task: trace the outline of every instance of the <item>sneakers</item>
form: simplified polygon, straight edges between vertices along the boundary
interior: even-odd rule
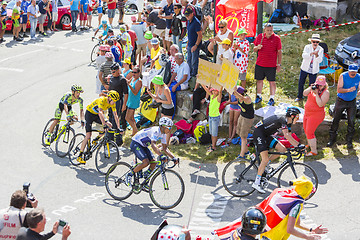
[[[133,176],[132,172],[130,172],[126,174],[125,179],[125,183],[127,186],[131,186],[131,180]]]
[[[56,28],[53,29],[54,32],[58,32],[59,30]]]
[[[22,38],[28,38],[29,36],[25,33],[23,33]]]
[[[275,102],[273,98],[270,98],[267,105],[270,106],[274,106]]]
[[[86,162],[83,157],[83,155],[84,154],[80,153],[77,159],[77,161],[81,164],[85,164]]]
[[[195,109],[191,115],[191,117],[195,118],[200,112],[198,109]]]
[[[51,135],[48,135],[45,139],[45,144],[46,146],[50,146],[51,143],[50,140]]]
[[[262,97],[261,97],[257,95],[255,100],[255,104],[257,104],[261,102],[262,101]]]
[[[47,31],[48,34],[51,34],[52,32],[49,28]]]
[[[256,184],[255,181],[252,185],[252,189],[253,188],[259,192],[259,193],[264,194],[265,194],[265,191],[260,184]]]
[[[37,37],[35,36],[30,38],[32,39],[30,40],[37,40]]]

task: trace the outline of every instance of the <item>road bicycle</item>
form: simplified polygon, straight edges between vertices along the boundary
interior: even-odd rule
[[[89,139],[84,150],[83,155],[84,160],[87,161],[91,159],[94,152],[96,151],[95,156],[95,162],[96,168],[100,174],[105,175],[108,169],[108,167],[120,160],[120,156],[118,146],[114,141],[110,139],[109,134],[116,131],[110,128],[106,133],[96,130],[92,130],[99,132],[99,135],[92,140]],[[85,138],[85,134],[79,133],[74,136],[69,145],[69,155],[68,153],[69,160],[72,165],[77,166],[81,164],[77,160],[80,150],[81,145]]]
[[[170,168],[172,168],[179,163],[179,160],[171,160],[172,166],[168,165],[168,159],[162,159],[159,155],[157,161],[152,161],[149,163],[156,163],[156,166],[147,177],[141,171],[135,174],[133,170],[139,164],[136,157],[133,166],[125,162],[117,162],[109,168],[105,178],[105,183],[106,189],[110,196],[116,200],[120,200],[121,201],[126,199],[132,195],[132,193],[139,194],[142,190],[147,191],[144,186],[149,183],[149,188],[148,192],[151,200],[156,206],[162,209],[170,209],[176,207],[181,201],[184,195],[185,187],[182,177],[175,171]],[[128,173],[131,173],[131,180],[129,184],[126,183],[126,177],[128,177]],[[143,178],[142,182],[139,181]]]
[[[280,172],[277,181],[277,187],[288,187],[290,182],[303,175],[311,180],[316,190],[308,197],[310,198],[313,196],[318,188],[318,177],[314,169],[305,163],[295,162],[292,160],[299,160],[305,151],[305,148],[300,148],[296,147],[294,148],[288,148],[286,152],[269,152],[269,154],[277,154],[286,156],[286,159],[279,164],[275,169],[268,165],[261,178],[260,184],[266,189],[269,185],[269,181],[276,173]],[[237,157],[226,165],[222,173],[222,183],[227,192],[236,197],[244,197],[249,195],[256,190],[251,187],[254,181],[260,164],[260,155],[251,154],[250,159]]]
[[[97,40],[98,42],[93,48],[91,52],[91,57],[90,55],[91,64],[93,61],[94,63],[96,59],[99,55],[99,49],[100,45],[102,45],[104,41],[102,39],[98,38],[92,37],[92,41]]]
[[[73,119],[68,119],[70,120],[60,120],[59,122],[55,127],[49,139],[50,143],[53,143],[55,140],[55,150],[56,154],[60,157],[64,157],[68,154],[69,144],[71,140],[75,135],[75,130],[70,126],[73,124],[78,121],[74,121]],[[42,133],[42,145],[46,147],[45,141],[48,135],[49,129],[52,124],[56,119],[55,118],[51,118],[46,124]],[[64,122],[67,122],[63,125],[60,124]]]

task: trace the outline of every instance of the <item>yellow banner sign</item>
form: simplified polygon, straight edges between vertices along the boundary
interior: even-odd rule
[[[217,81],[218,83],[219,84],[225,88],[229,93],[232,93],[234,88],[237,84],[239,74],[239,70],[233,63],[226,59],[223,59],[223,61],[221,67],[220,76]]]

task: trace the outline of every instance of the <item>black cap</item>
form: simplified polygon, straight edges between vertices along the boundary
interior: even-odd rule
[[[193,9],[190,7],[189,7],[184,11],[184,15],[191,15],[189,14],[194,13]]]
[[[120,65],[116,62],[114,63],[110,66],[111,71],[112,70],[116,70],[120,68]]]

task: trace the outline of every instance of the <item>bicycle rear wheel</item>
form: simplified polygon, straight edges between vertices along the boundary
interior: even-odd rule
[[[73,128],[69,127],[64,129],[60,132],[56,141],[55,148],[57,156],[64,158],[69,152],[69,144],[75,135],[75,131]]]
[[[258,169],[255,164],[251,165],[252,164],[249,160],[245,159],[234,159],[226,165],[222,173],[222,183],[227,192],[234,196],[239,197],[244,197],[249,195],[254,192],[252,185],[254,181],[257,174]]]
[[[132,190],[135,179],[135,175],[131,168],[131,167],[128,163],[124,162],[118,162],[109,167],[105,177],[105,186],[108,193],[113,199],[118,200],[124,200],[129,197],[133,192]],[[126,175],[132,171],[133,175],[131,178],[130,183],[128,186],[126,183],[126,179],[125,181]]]
[[[46,124],[43,130],[42,135],[42,145],[46,147],[48,146],[45,144],[45,140],[48,134],[49,130],[50,127],[55,119],[56,118],[51,118]],[[56,137],[58,131],[59,125],[60,124],[57,124],[54,129],[53,132],[52,136],[50,140],[51,144],[53,142]]]
[[[162,173],[162,171],[157,172],[152,178],[149,185],[149,191],[150,197],[153,203],[157,206],[162,209],[170,209],[176,207],[181,201],[184,195],[185,190],[185,186],[183,180],[179,174],[173,170],[169,169],[165,169]]]
[[[79,133],[75,135],[70,142],[69,146],[68,155],[69,160],[72,165],[77,166],[81,164],[77,161],[77,158],[79,154],[81,145],[85,138],[85,135],[81,133]]]
[[[304,176],[311,180],[315,188],[315,192],[314,192],[310,195],[308,199],[310,199],[316,192],[318,188],[318,178],[316,173],[313,169],[313,168],[308,165],[304,163],[299,163],[293,162],[294,171],[290,166],[291,165],[286,165],[281,171],[279,174],[277,182],[278,187],[287,187],[289,186],[289,182],[301,176]]]
[[[117,144],[113,141],[109,140],[111,141],[104,142],[99,146],[96,152],[95,159],[95,164],[97,169],[100,173],[104,175],[106,174],[109,167],[120,160],[120,156],[119,151]]]
[[[93,48],[91,54],[91,62],[94,62],[98,56],[99,48],[100,44],[96,44]]]

